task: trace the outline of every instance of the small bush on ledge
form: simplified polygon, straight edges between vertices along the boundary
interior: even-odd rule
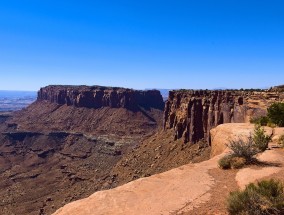
[[[247,162],[245,158],[241,157],[233,157],[231,160],[231,168],[233,169],[237,169],[241,168],[246,165]]]
[[[250,183],[243,191],[239,191],[231,192],[227,200],[227,207],[229,214],[234,215],[259,215],[284,214],[284,194],[283,185],[280,181],[272,180],[265,180],[261,181],[256,184]]]
[[[268,117],[271,121],[273,123],[280,127],[284,126],[284,103],[275,103],[271,105],[268,109],[268,113],[267,115]]]
[[[238,169],[243,167],[247,162],[245,158],[241,157],[233,156],[235,155],[231,154],[229,155],[228,155],[222,158],[218,161],[219,167],[222,169]]]
[[[236,157],[241,157],[245,159],[248,162],[252,161],[254,156],[259,153],[259,150],[255,144],[253,139],[251,136],[246,140],[244,140],[240,138],[239,139],[230,141],[229,145],[228,146],[232,151],[233,155]]]
[[[264,130],[260,125],[256,125],[254,131],[254,133],[253,140],[256,147],[257,148],[261,151],[259,152],[264,152],[268,147],[269,142],[271,141],[271,137],[267,135],[266,136]]]
[[[262,116],[254,118],[253,117],[250,121],[251,123],[263,126],[276,127],[276,126],[283,127],[284,125],[284,103],[278,102],[276,102],[274,103],[268,107],[267,112],[267,116]]]
[[[218,164],[221,169],[230,169],[231,167],[231,162],[230,164],[232,157],[232,155],[228,155],[226,156],[225,156],[218,161]]]
[[[265,134],[264,130],[260,125],[256,125],[254,130],[254,134],[252,138],[251,136],[246,140],[239,138],[240,139],[230,141],[228,145],[232,152],[231,154],[224,157],[220,159],[218,163],[220,168],[223,169],[231,169],[231,168],[235,169],[242,168],[245,164],[249,164],[256,160],[255,159],[254,156],[259,153],[265,151],[268,147],[269,142],[271,141],[271,137]],[[283,138],[283,143],[284,141],[284,136]]]
[[[269,118],[266,116],[261,116],[259,117],[250,119],[250,123],[251,123],[263,126],[267,126],[269,122]]]
[[[252,162],[254,158],[254,157],[259,151],[259,150],[255,145],[252,137],[249,137],[248,140],[239,139],[230,141],[230,143],[228,146],[232,151],[232,153],[222,158],[218,161],[219,167],[222,169],[236,169],[241,168],[245,165]]]

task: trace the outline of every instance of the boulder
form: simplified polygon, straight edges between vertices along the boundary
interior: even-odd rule
[[[211,147],[211,157],[213,157],[222,153],[227,149],[227,146],[231,140],[236,140],[239,138],[243,139],[247,139],[249,136],[253,136],[255,126],[254,124],[244,123],[229,123],[227,124],[223,124],[218,126],[214,128],[210,131]],[[270,135],[269,136],[273,134],[273,128],[269,127],[264,127],[264,128],[266,135]]]

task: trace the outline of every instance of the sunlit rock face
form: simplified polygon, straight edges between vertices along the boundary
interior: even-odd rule
[[[175,133],[174,139],[178,139],[183,138],[184,143],[190,142],[194,143],[204,138],[209,141],[209,130],[220,124],[229,123],[239,123],[248,122],[251,118],[265,115],[267,111],[267,107],[274,102],[280,101],[284,101],[284,93],[277,91],[265,91],[219,90],[196,90],[198,91],[190,90],[180,90],[176,91],[170,91],[168,100],[165,105],[164,118],[164,129],[174,129]]]
[[[48,87],[41,88],[38,93],[38,101],[46,100],[55,103],[63,105],[63,104],[72,105],[77,107],[98,108],[104,107],[119,108],[136,109],[140,106],[148,108],[152,108],[163,109],[164,105],[163,99],[159,90],[149,90],[145,91],[122,88],[111,87],[91,86],[46,86]]]

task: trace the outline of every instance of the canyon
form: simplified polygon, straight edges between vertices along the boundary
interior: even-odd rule
[[[90,86],[66,86],[52,85],[39,89],[37,101],[20,111],[15,112],[11,115],[2,115],[0,123],[0,184],[2,200],[0,204],[0,214],[50,214],[66,204],[73,201],[85,198],[98,191],[111,189],[140,178],[149,177],[188,164],[192,165],[208,160],[217,154],[212,153],[212,137],[211,130],[221,124],[234,123],[247,123],[252,119],[266,114],[268,106],[273,103],[284,101],[284,94],[278,87],[267,90],[180,90],[171,91],[165,104],[159,90],[150,90],[144,91],[114,87]],[[223,151],[222,146],[218,151]]]
[[[162,126],[162,120],[164,101],[159,91],[137,91],[129,89],[119,88],[76,86],[49,86],[39,90],[37,101],[20,111],[9,114],[2,114],[0,126],[0,189],[1,196],[0,209],[0,214],[50,214],[60,207],[69,202],[86,197],[96,191],[117,186],[116,175],[112,173],[112,169],[125,153],[134,148],[142,141],[156,133]]]

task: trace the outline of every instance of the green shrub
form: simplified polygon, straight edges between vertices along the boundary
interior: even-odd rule
[[[232,140],[230,141],[228,146],[232,151],[235,157],[243,157],[248,162],[252,161],[254,156],[259,152],[259,150],[254,143],[253,139],[254,138],[250,137],[246,140],[244,140],[240,138],[236,140]]]
[[[281,135],[278,140],[278,144],[282,146],[283,148],[284,146],[284,135]]]
[[[263,126],[267,126],[268,124],[269,122],[270,124],[269,118],[266,116],[260,116],[262,117],[252,118],[250,121],[251,123],[256,124]]]
[[[277,127],[278,126],[270,121],[267,123],[267,126],[273,128]]]
[[[269,119],[270,119],[272,123],[276,124],[276,125],[281,127],[284,126],[284,103],[275,103],[271,105],[268,109],[268,115],[267,115]]]
[[[240,138],[236,140],[231,140],[227,146],[232,150],[232,154],[226,156],[222,158],[218,161],[219,167],[222,169],[228,169],[232,168],[235,169],[242,168],[245,164],[250,163],[254,160],[254,156],[260,152],[262,152],[266,150],[271,139],[271,137],[266,135],[265,136],[264,130],[260,125],[256,125],[255,128],[253,137],[250,136],[247,140]]]
[[[261,181],[256,184],[250,183],[243,191],[239,191],[231,192],[228,198],[227,202],[227,206],[229,214],[234,215],[248,214],[249,215],[255,215],[284,214],[284,201],[283,184],[280,182],[272,179],[268,180]]]
[[[232,155],[227,155],[225,156],[218,161],[218,164],[221,169],[230,169],[231,167],[231,163]]]
[[[271,140],[271,137],[267,135],[266,136],[264,130],[260,125],[256,125],[254,130],[254,134],[253,139],[255,145],[260,151],[261,152],[265,151],[267,149],[268,145]]]
[[[242,157],[232,157],[230,163],[230,167],[233,169],[238,169],[243,167],[243,165],[244,167],[246,163],[246,159]]]
[[[237,157],[233,154],[229,154],[231,155],[227,155],[222,158],[218,161],[218,164],[221,169],[237,169],[241,168],[247,163],[245,158],[241,157]]]

